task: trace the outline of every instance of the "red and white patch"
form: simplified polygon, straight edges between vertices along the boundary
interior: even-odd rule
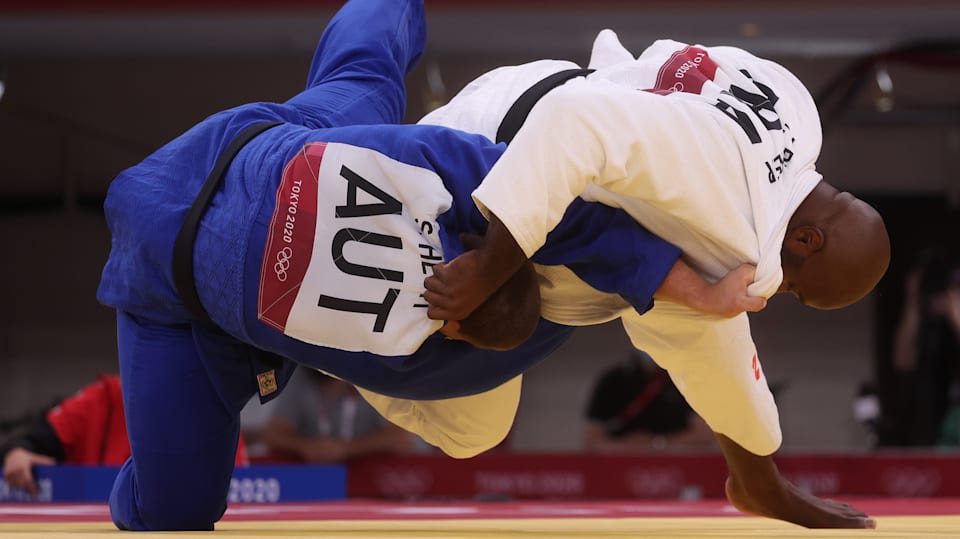
[[[258,306],[259,319],[283,332],[289,315],[313,253],[317,214],[318,173],[325,149],[326,143],[307,144],[286,166],[276,196],[276,209],[270,224],[261,270]]]
[[[675,52],[670,57],[660,68],[655,84],[649,91],[660,94],[667,94],[677,92],[700,94],[707,81],[713,81],[717,71],[717,65],[710,57],[707,51],[701,48],[691,46],[687,46]]]

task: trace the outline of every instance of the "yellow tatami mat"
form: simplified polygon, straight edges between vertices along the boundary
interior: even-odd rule
[[[215,532],[130,533],[117,531],[109,523],[0,523],[0,536],[4,539],[90,539],[104,537],[133,537],[137,539],[170,538],[224,539],[239,538],[306,537],[328,539],[460,539],[611,538],[663,539],[674,538],[839,538],[858,537],[907,539],[916,538],[960,538],[960,516],[898,516],[878,518],[878,530],[809,530],[767,519],[740,517],[625,518],[621,519],[598,518],[438,520],[262,521],[228,522],[219,524]]]

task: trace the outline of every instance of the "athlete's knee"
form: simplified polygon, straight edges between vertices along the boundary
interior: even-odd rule
[[[151,488],[138,485],[135,470],[129,459],[118,475],[111,492],[109,503],[112,520],[118,529],[133,531],[206,531],[213,530],[215,524],[222,516],[226,508],[226,499],[206,489],[190,488],[187,484],[183,489]]]
[[[191,499],[187,495],[168,502],[160,507],[160,512],[151,515],[148,521],[153,530],[168,531],[208,531],[214,529],[214,524],[219,521],[225,511],[225,500],[203,500]]]
[[[129,458],[119,472],[114,482],[109,498],[109,507],[112,520],[117,528],[121,530],[140,531],[143,527],[135,502],[134,473],[132,462]]]
[[[120,519],[114,516],[114,521],[118,528],[136,531],[209,531],[214,529],[214,525],[222,516],[226,506],[222,502],[193,499],[189,496],[175,495],[162,500],[155,497],[149,501],[136,503],[140,519],[133,521]]]
[[[110,507],[112,520],[118,529],[134,531],[209,531],[214,529],[214,524],[222,517],[225,507],[222,503],[191,499],[187,496],[175,495],[165,500],[154,497],[147,501],[124,500],[112,497]]]

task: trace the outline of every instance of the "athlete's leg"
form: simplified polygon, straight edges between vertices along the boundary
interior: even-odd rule
[[[172,326],[160,325],[120,312],[118,316],[118,343],[125,412],[132,454],[119,473],[110,496],[111,515],[118,528],[133,530],[210,530],[225,510],[239,434],[239,409],[233,401],[242,400],[240,390],[246,391],[248,399],[256,385],[251,381],[249,389],[224,390],[224,372],[212,372],[201,356],[212,352],[197,346],[204,339],[188,324]],[[243,361],[244,348],[233,349],[240,357],[236,364],[241,372],[249,371],[249,363]],[[221,345],[218,353],[226,355],[232,351]]]
[[[325,30],[316,50],[308,77],[307,89],[287,102],[300,112],[303,125],[313,128],[358,124],[399,123],[403,118],[406,99],[404,76],[414,67],[425,45],[426,31],[422,0],[351,0],[337,13]]]

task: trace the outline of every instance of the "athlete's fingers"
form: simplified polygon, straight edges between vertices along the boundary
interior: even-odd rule
[[[754,282],[756,273],[756,266],[748,263],[744,263],[734,270],[733,271],[738,281],[747,285],[748,285]]]
[[[426,289],[442,295],[447,290],[447,267],[445,263],[441,263],[433,266],[431,275],[425,278],[424,285]]]
[[[432,306],[428,306],[427,311],[427,317],[432,320],[445,320],[444,315],[445,317],[445,312],[442,308]]]
[[[427,310],[427,315],[429,319],[436,320],[456,320],[461,319],[456,316],[456,302],[450,297],[427,290],[423,295],[424,300],[426,300],[428,305]]]
[[[426,290],[423,294],[423,299],[428,303],[428,314],[432,312],[439,312],[439,310],[445,310],[450,308],[450,300],[445,296],[429,290]]]
[[[746,296],[743,300],[742,306],[744,311],[749,312],[758,312],[764,309],[767,305],[767,301],[765,298],[758,296]]]
[[[429,319],[433,320],[437,320],[441,321],[450,320],[452,311],[445,308],[429,306],[427,309],[427,315]]]
[[[424,280],[425,293],[424,297],[428,303],[428,317],[437,320],[462,320],[468,317],[489,295],[493,291],[486,288],[492,284],[485,281],[479,270],[476,251],[468,251],[448,263],[436,265],[430,277]]]
[[[447,309],[451,308],[453,301],[449,296],[430,290],[425,290],[422,296],[431,308],[438,308]]]
[[[428,318],[436,320],[444,320],[449,318],[449,311],[453,306],[454,300],[453,298],[454,294],[447,283],[443,280],[444,274],[444,268],[439,268],[440,275],[435,274],[424,279],[424,284],[425,290],[422,296],[428,305]]]
[[[443,304],[447,301],[447,297],[444,295],[429,289],[428,289],[423,292],[422,296],[425,301],[432,307],[440,307],[445,305]]]
[[[741,311],[750,312],[758,312],[762,310],[766,307],[767,301],[765,298],[757,296],[751,296],[747,293],[747,289],[755,280],[756,270],[756,266],[748,263],[744,263],[734,270],[733,269],[734,277],[741,287],[744,295],[740,301],[740,305]]]

